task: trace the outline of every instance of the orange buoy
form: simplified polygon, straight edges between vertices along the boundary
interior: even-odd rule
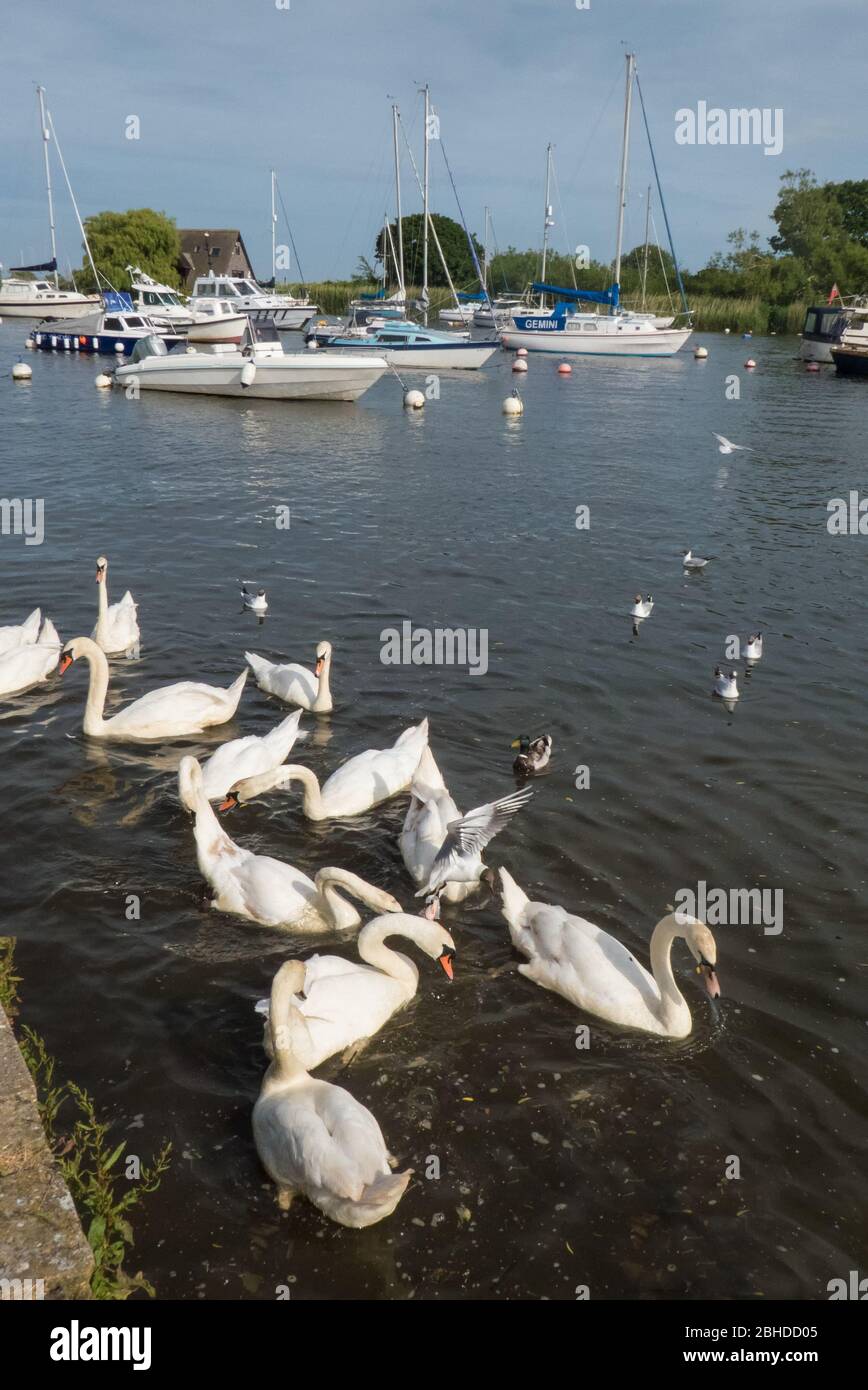
[[[519,357],[526,357],[528,354],[528,350],[524,347],[519,347],[516,354]]]
[[[746,369],[752,369],[756,367],[756,363],[754,359],[748,358],[744,364]]]
[[[566,375],[572,373],[572,368],[570,364],[566,362],[561,362],[557,368],[558,374]]]

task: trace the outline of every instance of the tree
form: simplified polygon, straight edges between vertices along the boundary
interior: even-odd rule
[[[868,179],[857,181],[844,181],[840,183],[828,183],[823,187],[839,204],[842,214],[843,227],[849,239],[868,248]]]
[[[454,286],[464,288],[479,283],[463,226],[443,214],[431,214],[430,218],[439,240]],[[423,217],[420,213],[402,217],[401,221],[403,240],[404,284],[421,284],[422,269]],[[448,284],[433,236],[429,231],[428,278],[430,287],[447,287]],[[398,253],[397,219],[391,226],[392,246],[386,240],[386,250],[391,278],[395,278],[392,245]],[[381,229],[375,245],[375,260],[382,265],[384,257],[384,244],[385,230]],[[474,234],[473,244],[481,266],[483,249]]]
[[[180,240],[174,220],[164,214],[146,208],[124,212],[103,212],[87,218],[84,224],[94,261],[99,271],[117,289],[129,288],[129,282],[126,265],[137,266],[157,280],[175,288],[181,284],[178,263],[180,255]],[[80,290],[89,291],[97,289],[87,257],[75,276]]]

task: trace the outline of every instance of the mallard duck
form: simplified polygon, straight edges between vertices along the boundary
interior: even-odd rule
[[[553,743],[551,735],[545,735],[532,739],[528,735],[524,734],[512,742],[510,747],[520,749],[513,763],[513,771],[518,776],[531,776],[542,770],[549,764]]]

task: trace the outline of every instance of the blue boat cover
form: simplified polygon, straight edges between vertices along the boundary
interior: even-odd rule
[[[569,302],[580,300],[610,305],[617,308],[619,301],[619,284],[612,284],[607,291],[600,292],[578,289],[569,289],[548,284],[533,283],[532,290],[538,293],[547,293]]]
[[[127,313],[133,311],[133,302],[129,293],[122,291],[103,291],[102,296],[105,310],[114,313]]]
[[[25,266],[10,267],[10,273],[33,272],[43,271],[48,272],[53,272],[57,270],[57,262],[54,258],[50,261],[45,263]]]

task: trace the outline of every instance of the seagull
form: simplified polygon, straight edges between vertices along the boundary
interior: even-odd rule
[[[744,660],[755,661],[761,659],[763,652],[763,641],[761,633],[755,633],[748,638],[746,642],[742,644],[742,656]]]
[[[265,589],[259,588],[255,595],[249,591],[242,582],[241,593],[244,607],[255,612],[264,613],[268,608],[268,604]]]
[[[737,673],[734,669],[727,676],[719,666],[715,668],[712,694],[727,700],[734,700],[739,698],[739,691],[737,685]]]
[[[689,548],[683,555],[683,565],[685,569],[692,570],[699,570],[707,566],[708,560],[703,558],[693,556],[692,552]]]
[[[631,611],[631,616],[637,618],[647,618],[653,609],[654,603],[652,596],[648,594],[644,603],[641,597],[641,594],[637,594],[634,599],[634,605]]]
[[[416,893],[415,897],[429,897],[449,882],[476,883],[485,872],[480,853],[517,811],[522,808],[533,795],[532,789],[525,788],[493,802],[474,808],[461,818],[448,823],[446,836],[433,862],[428,883]]]
[[[715,437],[718,441],[719,452],[724,455],[733,453],[737,450],[750,451],[755,451],[749,446],[745,446],[734,443],[721,435],[713,432]]]

